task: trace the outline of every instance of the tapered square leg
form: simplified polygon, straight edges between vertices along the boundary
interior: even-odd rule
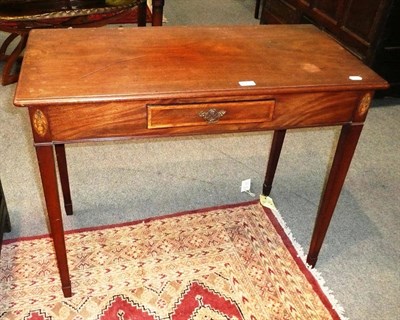
[[[268,162],[266,174],[263,186],[263,195],[268,196],[271,192],[273,180],[274,178],[278,163],[284,140],[286,132],[286,130],[275,130],[274,133]]]
[[[307,263],[314,267],[317,261],[319,252],[327,231],[343,185],[361,133],[363,125],[361,124],[349,124],[343,126],[341,132],[329,176],[322,195],[319,208],[316,219],[313,233],[307,258]]]
[[[57,183],[57,179],[55,165],[55,160],[52,145],[36,145],[36,151],[39,167],[48,216],[56,255],[57,263],[61,280],[63,293],[65,297],[71,297],[71,285],[68,266],[62,218]]]
[[[55,147],[58,168],[62,190],[65,210],[67,215],[72,215],[73,213],[72,201],[70,192],[70,188],[68,172],[67,165],[65,150],[65,145],[63,144],[56,144]]]

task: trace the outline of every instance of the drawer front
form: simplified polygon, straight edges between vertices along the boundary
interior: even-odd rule
[[[272,121],[274,112],[275,104],[275,100],[262,100],[260,101],[251,101],[229,102],[209,103],[187,104],[161,105],[148,105],[147,108],[148,113],[147,126],[150,129],[202,126],[218,124],[247,124],[268,122]]]

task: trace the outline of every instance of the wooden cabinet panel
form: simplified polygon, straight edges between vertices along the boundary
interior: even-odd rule
[[[266,0],[265,5],[269,10],[264,13],[266,19],[271,23],[296,23],[299,19],[299,15],[298,11],[295,6],[292,5],[288,2],[284,0]]]
[[[386,80],[390,82],[391,86],[389,90],[389,94],[400,96],[400,24],[400,1],[396,1],[391,10],[381,41],[381,45],[379,45],[375,58],[372,64],[373,69],[385,77]]]
[[[349,4],[346,10],[343,22],[343,27],[350,32],[355,34],[368,43],[372,43],[382,14],[382,10],[384,6],[384,1],[374,1],[356,0],[352,0]]]
[[[337,21],[340,17],[342,7],[343,6],[339,5],[343,3],[343,1],[321,0],[315,0],[312,7],[317,14],[325,15],[326,17],[331,19],[333,21],[337,22]]]
[[[272,24],[279,23],[286,24],[311,23],[319,27],[336,38],[339,42],[383,77],[390,82],[392,89],[386,92],[396,95],[400,95],[400,38],[399,34],[400,26],[400,1],[394,0],[312,0],[308,1],[302,0],[266,0],[262,9],[261,24]]]

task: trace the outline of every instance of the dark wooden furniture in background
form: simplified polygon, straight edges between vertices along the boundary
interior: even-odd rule
[[[390,83],[391,88],[384,93],[400,96],[400,0],[339,0],[335,1],[327,0],[263,0],[263,6],[260,20],[261,24],[288,24],[311,23],[324,30],[332,36]]]
[[[268,130],[275,130],[263,191],[266,196],[270,192],[286,129],[340,125],[342,129],[329,178],[322,195],[307,260],[313,267],[316,262],[363,126],[374,90],[387,88],[387,83],[325,34],[313,26],[180,27],[133,29],[85,29],[33,30],[27,47],[14,102],[18,106],[28,107],[45,198],[64,295],[71,296],[71,289],[56,172],[56,154],[66,211],[72,215],[72,205],[70,198],[64,144],[82,141],[113,140],[140,137],[154,137]],[[97,38],[95,44],[79,40]],[[60,42],[70,47],[66,52]],[[70,56],[71,51],[80,53],[75,56]]]
[[[9,232],[11,231],[11,227],[9,215],[7,208],[6,201],[3,191],[1,181],[0,182],[0,253],[1,253],[3,234],[5,232]]]
[[[25,47],[30,29],[53,28],[66,28],[99,27],[111,24],[137,24],[142,27],[151,22],[153,26],[162,26],[164,0],[152,0],[152,13],[147,6],[147,0],[135,0],[123,1],[123,4],[108,5],[106,0],[32,0],[28,1],[22,0],[0,0],[0,31],[11,33],[3,43],[0,49],[0,61],[4,61],[2,80],[2,85],[7,85],[16,82],[18,79],[19,72],[17,64],[22,59],[21,54]],[[13,51],[7,55],[7,50],[17,37],[20,37],[19,41],[14,47]]]

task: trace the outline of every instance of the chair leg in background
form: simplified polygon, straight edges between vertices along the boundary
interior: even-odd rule
[[[261,4],[261,0],[256,0],[255,13],[254,17],[256,18],[254,19],[258,19],[259,17],[260,8]]]
[[[164,0],[152,0],[152,26],[162,26],[163,20],[163,14]]]
[[[5,62],[3,69],[2,80],[2,86],[7,85],[18,81],[19,73],[17,70],[13,75],[12,73],[12,69],[16,64],[20,56],[26,45],[27,40],[28,36],[28,33],[20,34],[21,39],[11,54],[7,58],[5,51],[11,42],[16,38],[16,34],[12,34],[7,38],[5,42],[2,46],[0,51],[3,57],[3,50],[4,52]]]
[[[147,4],[146,2],[142,2],[142,3],[138,5],[138,26],[141,27],[146,26],[147,10]]]

